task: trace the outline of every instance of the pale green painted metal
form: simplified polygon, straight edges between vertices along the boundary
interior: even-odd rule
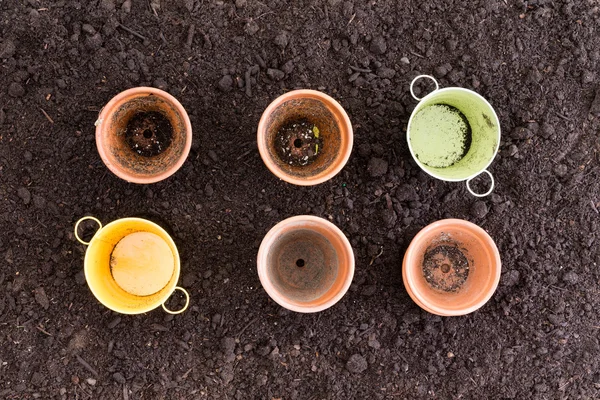
[[[446,181],[467,181],[467,188],[474,196],[481,197],[490,194],[494,186],[493,176],[486,170],[493,160],[498,150],[501,134],[500,125],[497,115],[491,105],[481,96],[475,92],[467,89],[455,87],[440,89],[434,78],[427,75],[420,75],[413,80],[410,87],[411,95],[420,102],[412,113],[408,123],[407,138],[409,149],[416,163],[426,172],[433,177]],[[437,104],[445,104],[457,108],[467,119],[471,128],[472,139],[470,149],[464,157],[452,165],[445,167],[432,167],[424,164],[418,158],[413,145],[415,140],[410,135],[415,133],[412,127],[416,115],[425,108]],[[431,132],[425,132],[426,138],[419,138],[420,142],[418,147],[420,152],[429,150],[434,154],[448,144],[436,134],[436,130],[432,128]],[[484,172],[488,173],[492,181],[490,189],[485,193],[481,194],[473,192],[469,185],[470,180]],[[427,78],[435,81],[436,89],[420,100],[414,93],[413,85],[419,78]],[[423,135],[423,131],[418,134]]]

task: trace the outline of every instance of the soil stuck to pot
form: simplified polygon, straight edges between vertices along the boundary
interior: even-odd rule
[[[462,159],[468,152],[471,146],[472,138],[472,132],[470,124],[464,114],[458,108],[445,104],[433,104],[422,109],[415,115],[411,131],[411,144],[419,161],[428,166],[438,168],[443,168],[451,166]]]
[[[304,166],[309,165],[314,162],[323,148],[322,140],[320,136],[319,128],[305,119],[288,122],[277,133],[275,139],[275,145],[277,153],[282,160],[287,164],[294,166]]]
[[[455,292],[459,290],[465,282],[469,273],[469,264],[467,259],[460,249],[456,245],[448,244],[437,246],[427,251],[424,256],[422,266],[424,276],[427,281],[433,288],[448,292]]]
[[[128,123],[125,138],[131,149],[141,156],[148,157],[152,157],[160,154],[170,146],[173,135],[173,128],[169,120],[161,112],[152,111],[136,113]]]

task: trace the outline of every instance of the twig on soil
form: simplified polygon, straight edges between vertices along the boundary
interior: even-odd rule
[[[420,58],[425,58],[424,56],[412,51],[409,51],[410,53]]]
[[[350,65],[350,68],[356,72],[366,73],[370,73],[373,71],[370,69],[357,67],[357,66]]]
[[[556,113],[556,115],[560,118],[570,122],[572,122],[572,120],[568,117],[559,113]]]
[[[383,246],[381,246],[380,251],[377,255],[373,256],[369,264],[370,267],[376,259],[380,257],[383,253]]]
[[[35,327],[37,328],[37,329],[43,333],[49,336],[53,336],[53,335],[49,333],[40,325],[39,325]]]
[[[256,317],[243,327],[240,331],[236,336],[236,337],[238,340],[245,331],[248,328],[255,322],[258,320],[258,317]]]
[[[41,108],[40,109],[44,115],[48,120],[51,124],[54,124],[54,122],[52,118],[48,115],[46,111]]]
[[[168,43],[162,31],[160,31],[159,34],[159,36],[163,42],[163,43],[165,46],[169,44]]]
[[[127,32],[137,37],[142,40],[147,40],[147,38],[139,33],[125,26],[120,23],[117,23],[117,27],[119,27],[126,31]]]
[[[82,358],[78,355],[76,355],[76,358],[79,363],[83,366],[91,373],[97,378],[99,378],[99,375],[96,370],[92,367]]]
[[[245,73],[245,93],[248,98],[252,97],[252,93],[251,86],[252,86],[251,79],[251,73],[249,68]]]
[[[191,24],[189,28],[187,37],[186,42],[186,47],[187,49],[191,49],[195,32],[195,25],[193,24]]]
[[[239,160],[247,155],[255,149],[249,149],[238,157],[237,158],[236,160]]]
[[[356,17],[356,13],[354,13],[348,23],[347,26],[349,26],[355,18]]]
[[[590,200],[591,205],[593,210],[598,214],[599,214],[599,212],[593,200]]]
[[[273,14],[275,13],[271,11],[270,12],[266,12],[262,14],[255,18],[253,19],[256,20],[257,20],[262,17],[266,15]]]

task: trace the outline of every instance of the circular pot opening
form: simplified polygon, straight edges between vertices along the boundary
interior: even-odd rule
[[[115,311],[126,314],[137,314],[147,312],[161,305],[174,292],[180,273],[180,263],[178,250],[169,234],[155,223],[139,218],[125,218],[109,223],[98,231],[91,241],[85,255],[84,268],[86,279],[93,294],[105,306]]]
[[[263,114],[258,129],[258,146],[264,162],[273,173],[283,180],[300,185],[311,185],[323,182],[331,178],[341,170],[349,158],[352,148],[352,129],[348,116],[340,105],[332,98],[318,91],[306,90],[297,90],[286,94],[273,101]]]
[[[294,311],[305,312],[316,312],[327,308],[339,301],[350,285],[354,271],[354,257],[349,243],[341,231],[331,223],[320,218],[299,216],[290,218],[278,224],[265,236],[258,254],[258,273],[264,288],[274,300],[283,306]]]
[[[111,171],[127,181],[139,183],[152,183],[167,178],[180,168],[189,153],[192,138],[191,125],[187,114],[181,105],[174,97],[163,91],[152,88],[135,88],[123,92],[113,98],[104,108],[97,121],[96,140],[98,150],[104,162]]]
[[[419,306],[432,313],[446,316],[467,314],[476,310],[485,304],[495,292],[500,276],[501,264],[498,249],[489,235],[481,228],[467,221],[452,219],[436,222],[426,227],[415,236],[405,254],[403,265],[403,280],[408,293]]]

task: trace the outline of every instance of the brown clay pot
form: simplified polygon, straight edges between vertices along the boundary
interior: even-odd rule
[[[262,286],[272,299],[282,306],[292,311],[308,313],[321,311],[330,307],[340,300],[348,290],[353,279],[355,262],[351,245],[342,231],[329,221],[318,217],[305,215],[292,217],[280,222],[269,231],[262,241],[257,258],[258,273]]]
[[[130,182],[146,184],[160,181],[172,175],[182,166],[191,148],[192,130],[189,118],[185,110],[178,100],[166,92],[155,88],[139,87],[124,91],[112,98],[101,111],[96,124],[96,142],[99,154],[107,167],[120,178]],[[152,149],[160,153],[150,155],[141,153],[144,148]],[[170,142],[164,140],[164,132],[171,131]]]
[[[287,93],[274,100],[263,113],[258,126],[257,141],[260,154],[268,169],[279,178],[292,184],[305,186],[318,184],[327,181],[340,172],[350,157],[353,144],[353,132],[351,123],[345,111],[337,101],[322,92],[311,90],[296,90]],[[320,147],[312,147],[310,143],[302,142],[302,138],[290,137],[283,145],[278,137],[283,129],[296,121],[304,121],[318,128]],[[289,149],[293,156],[299,159],[305,155],[311,157],[310,163],[306,165],[291,164],[284,159],[278,150]]]
[[[501,270],[501,262],[498,250],[493,240],[482,228],[468,221],[457,219],[446,219],[432,223],[420,231],[411,242],[405,254],[403,264],[403,281],[408,294],[420,307],[431,313],[443,316],[455,316],[468,314],[480,308],[493,296],[499,282]]]

